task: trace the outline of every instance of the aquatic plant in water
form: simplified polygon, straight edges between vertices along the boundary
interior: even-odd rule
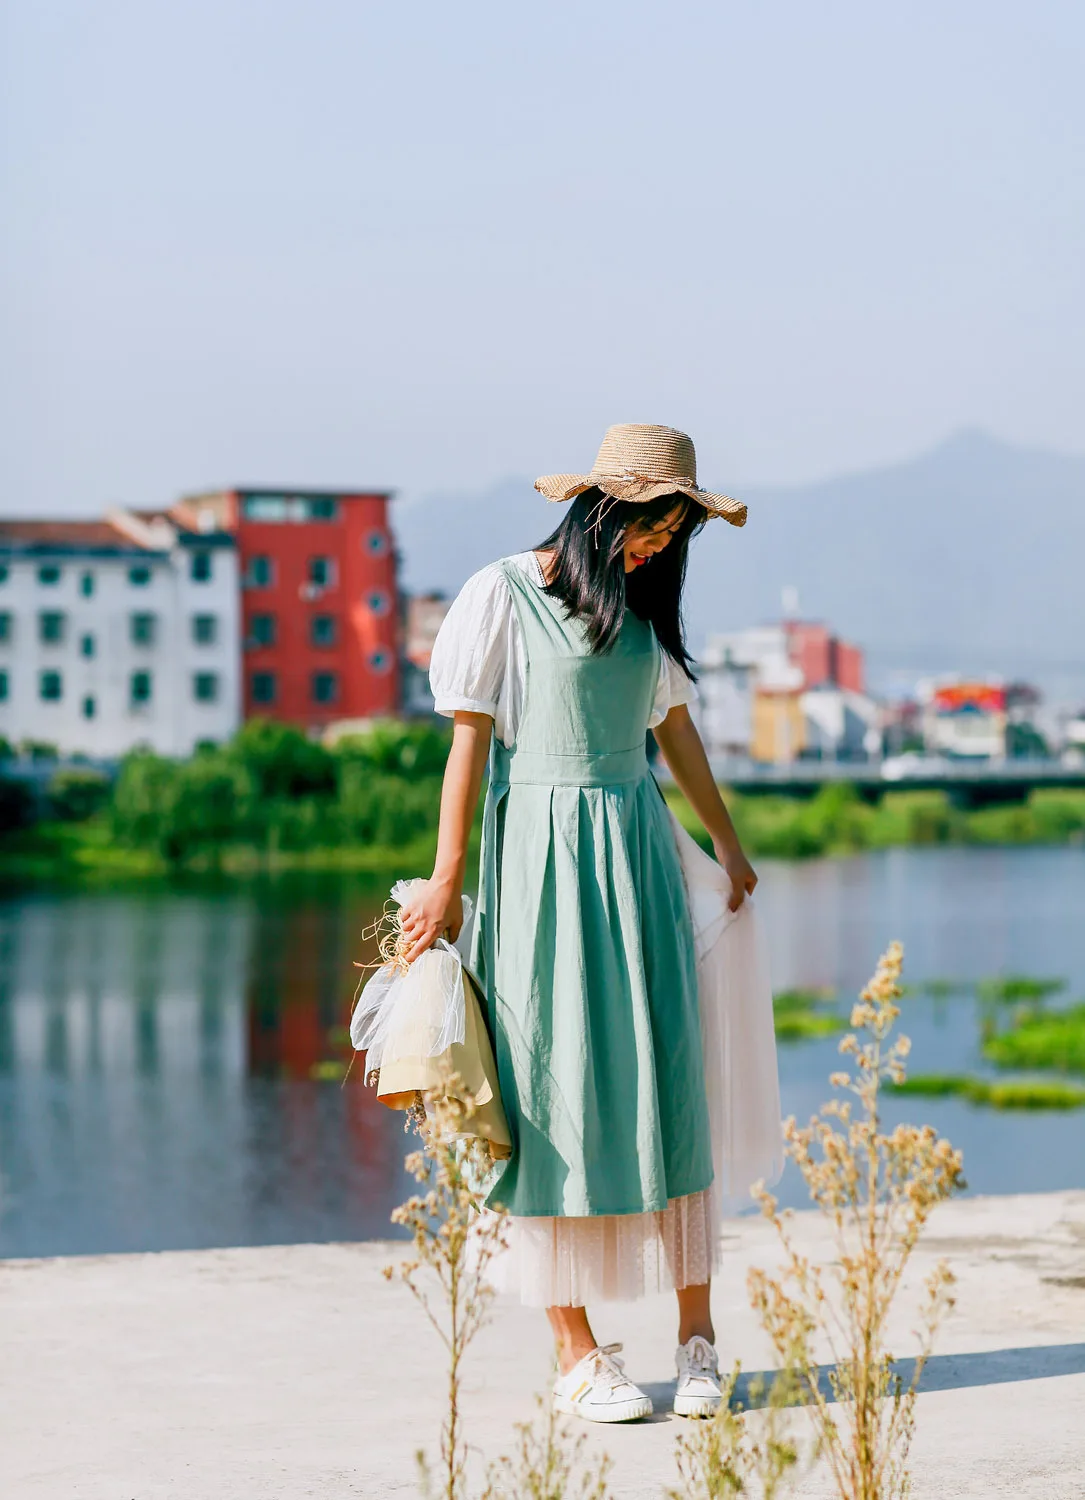
[[[777,1041],[785,1041],[815,1039],[835,1034],[845,1027],[845,1018],[827,1008],[833,1003],[835,991],[825,988],[796,988],[777,992],[773,998],[774,1025]]]
[[[1029,1002],[1040,1002],[1066,988],[1066,979],[1054,977],[1036,977],[1024,975],[1006,975],[986,978],[979,981],[976,986],[976,993],[981,1000],[1002,1003]]]
[[[931,1075],[914,1075],[897,1086],[890,1086],[890,1092],[923,1097],[962,1097],[970,1103],[1006,1110],[1043,1110],[1085,1107],[1085,1088],[1056,1080],[1044,1079],[992,1079],[969,1075]]]
[[[1008,1029],[988,1035],[983,1044],[983,1056],[1000,1068],[1047,1069],[1055,1071],[1085,1074],[1085,1002],[1063,1010],[1028,1011],[1017,1017]]]

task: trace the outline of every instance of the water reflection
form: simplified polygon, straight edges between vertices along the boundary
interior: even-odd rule
[[[0,1254],[8,1256],[384,1236],[391,1207],[405,1194],[403,1121],[375,1101],[356,1068],[345,1086],[319,1080],[321,1066],[348,1055],[345,1027],[356,980],[355,958],[371,959],[359,936],[384,899],[385,885],[338,878],[167,892],[12,896],[0,902]],[[771,934],[775,984],[835,984],[854,992],[890,935],[905,939],[910,977],[978,977],[1001,970],[1066,975],[1075,994],[1085,993],[1085,950],[1078,917],[1085,906],[1085,856],[1074,850],[904,851],[764,869],[761,899]],[[1085,1116],[995,1116],[952,1101],[924,1102],[923,1112],[964,1146],[972,1186],[987,1191],[1085,1185]],[[907,1019],[920,1069],[944,1071],[976,1065],[976,1019],[971,1001],[912,1002]],[[832,1042],[782,1052],[785,1107],[803,1116],[820,1101],[835,1053]]]

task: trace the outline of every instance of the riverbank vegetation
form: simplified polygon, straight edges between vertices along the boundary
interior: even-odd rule
[[[114,780],[94,770],[65,767],[36,791],[27,783],[0,776],[0,862],[9,878],[140,880],[181,871],[238,874],[290,869],[425,872],[435,848],[441,779],[450,737],[445,727],[386,721],[328,747],[288,725],[255,720],[224,745],[206,747],[184,762],[137,750],[124,759]],[[902,845],[1085,843],[1085,793],[1036,791],[1023,806],[962,812],[939,793],[895,791],[870,806],[849,786],[833,783],[808,800],[726,794],[743,845],[753,857],[801,858]],[[705,844],[705,835],[680,792],[668,787],[666,799],[684,825]]]

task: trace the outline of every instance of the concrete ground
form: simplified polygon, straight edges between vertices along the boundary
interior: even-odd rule
[[[333,1244],[49,1260],[0,1262],[0,1495],[5,1500],[257,1500],[415,1495],[413,1453],[437,1445],[444,1381],[440,1349],[407,1291],[379,1274],[401,1246]],[[916,1500],[1009,1496],[1064,1500],[1085,1498],[1085,1192],[964,1200],[941,1208],[915,1261],[914,1286],[936,1256],[947,1255],[959,1277],[958,1304],[945,1325],[920,1398],[913,1462]],[[663,1297],[635,1306],[601,1308],[595,1323],[600,1342],[624,1339],[628,1371],[655,1396],[659,1415],[650,1422],[619,1428],[585,1427],[591,1449],[613,1455],[612,1494],[656,1500],[674,1480],[673,1443],[686,1424],[667,1414],[673,1351],[672,1299]],[[532,1417],[532,1394],[548,1385],[548,1343],[542,1314],[502,1304],[469,1359],[467,1409],[469,1439],[490,1458],[507,1448],[513,1423]],[[773,1261],[772,1231],[761,1220],[746,1220],[727,1229],[727,1269],[715,1288],[714,1305],[721,1353],[752,1371],[766,1369],[767,1351],[744,1297],[746,1267]],[[818,1219],[801,1215],[798,1232],[813,1251],[827,1253]],[[831,1495],[824,1474],[814,1471],[796,1485],[803,1498]],[[901,1357],[910,1351],[906,1306],[895,1334]]]

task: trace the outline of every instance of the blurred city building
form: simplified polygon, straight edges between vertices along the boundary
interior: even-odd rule
[[[1008,718],[1006,690],[1000,683],[962,679],[952,680],[938,679],[921,684],[919,695],[923,708],[923,738],[927,752],[955,758],[1000,759],[1005,756]]]
[[[864,692],[864,665],[861,650],[837,638],[824,624],[791,620],[710,637],[700,660],[697,715],[709,755],[718,758],[748,757],[758,763],[785,764],[800,758],[859,759],[880,751],[877,704]]]
[[[187,496],[170,513],[191,519],[195,526],[225,531],[237,540],[242,593],[243,714],[286,720],[317,731],[340,720],[361,721],[395,713],[399,706],[400,676],[397,649],[399,618],[396,559],[388,518],[388,492],[298,491],[263,486]]]
[[[212,520],[201,526],[180,515],[118,511],[99,521],[0,521],[0,735],[12,742],[35,741],[54,745],[62,753],[114,758],[140,743],[169,755],[188,755],[202,740],[221,740],[237,729],[240,713],[238,654],[238,567],[234,540]]]
[[[404,621],[402,703],[404,713],[414,718],[434,714],[434,701],[429,685],[429,670],[433,647],[437,634],[450,607],[450,602],[440,593],[409,595],[404,602]]]

